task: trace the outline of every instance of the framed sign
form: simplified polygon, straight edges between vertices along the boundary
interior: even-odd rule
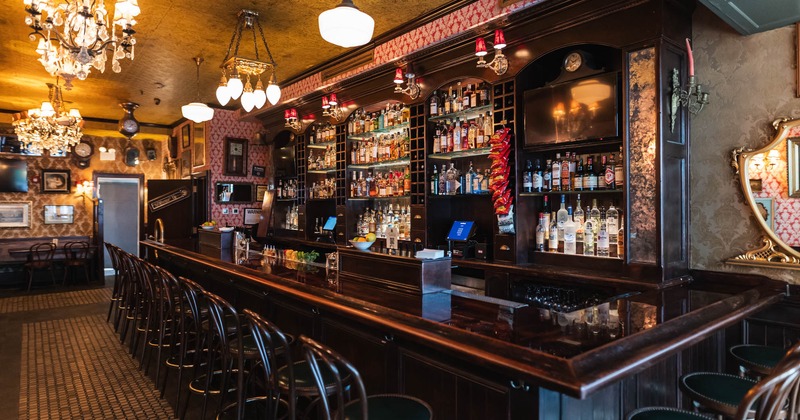
[[[764,220],[766,224],[769,228],[774,230],[774,217],[773,198],[754,198],[755,203],[759,213]]]
[[[44,224],[72,224],[74,221],[74,207],[70,205],[44,205]]]
[[[256,185],[256,202],[262,202],[265,194],[268,191],[269,187],[268,185]]]
[[[261,218],[261,208],[244,208],[244,220],[243,225],[254,225],[259,223]]]
[[[181,179],[188,179],[191,175],[192,164],[191,159],[191,149],[187,149],[182,152],[181,157]]]
[[[30,216],[31,202],[4,202],[0,203],[0,228],[25,227],[30,227]]]
[[[266,168],[263,166],[253,165],[252,168],[252,176],[259,177],[264,177]]]
[[[193,143],[193,168],[201,167],[205,165],[205,146],[206,142],[205,135],[205,123],[198,124],[194,124]]]
[[[70,193],[70,170],[42,170],[42,193]]]
[[[184,150],[189,148],[191,144],[191,123],[185,123],[181,128],[181,145]]]
[[[239,138],[226,138],[224,145],[224,175],[233,176],[247,176],[246,170],[247,160],[247,140]]]

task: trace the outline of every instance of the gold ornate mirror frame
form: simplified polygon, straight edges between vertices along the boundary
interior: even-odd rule
[[[762,158],[785,142],[790,156],[794,151],[796,159],[797,150],[791,150],[797,143],[789,140],[794,137],[800,137],[800,119],[791,119],[786,118],[773,121],[776,132],[772,140],[760,149],[754,150],[742,147],[732,151],[732,165],[738,174],[743,193],[764,234],[761,239],[761,246],[727,260],[731,264],[800,270],[800,253],[784,242],[767,223],[765,219],[761,216],[754,197],[750,180],[750,169],[751,161],[757,156]],[[787,184],[792,183],[792,175],[797,176],[797,168],[793,168],[792,161],[787,159],[788,170],[790,179]]]

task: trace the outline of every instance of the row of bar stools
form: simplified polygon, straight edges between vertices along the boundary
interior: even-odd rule
[[[800,341],[790,348],[768,373],[759,381],[735,375],[713,372],[698,372],[685,375],[680,378],[680,389],[691,398],[697,410],[712,411],[714,415],[743,420],[751,418],[759,420],[797,419],[800,414]],[[636,410],[628,415],[628,420],[652,420],[707,419],[712,418],[700,414],[666,407],[649,407]]]

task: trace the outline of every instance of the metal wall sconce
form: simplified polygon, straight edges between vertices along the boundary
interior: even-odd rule
[[[322,114],[324,117],[328,117],[338,122],[344,117],[344,113],[342,109],[338,106],[338,101],[336,93],[332,93],[328,96],[322,96],[322,107],[323,111]]]
[[[475,55],[479,58],[477,64],[477,68],[491,68],[498,76],[506,73],[508,69],[508,61],[502,52],[502,50],[506,45],[504,34],[502,29],[495,29],[493,48],[495,49],[495,54],[494,58],[491,62],[487,63],[484,58],[487,54],[487,52],[485,40],[481,37],[477,38],[476,43]]]
[[[294,108],[289,108],[284,111],[284,117],[286,121],[285,126],[286,128],[290,128],[298,132],[302,130],[302,124],[299,120],[297,110]]]
[[[694,64],[693,55],[689,39],[687,37],[686,42],[688,65],[688,85],[684,88],[680,83],[680,71],[674,67],[672,73],[671,86],[672,92],[670,105],[671,129],[673,133],[678,112],[680,106],[687,106],[687,108],[692,115],[697,115],[709,101],[709,93],[703,91],[701,85],[696,82],[696,78],[694,72]]]
[[[402,94],[406,94],[413,100],[419,97],[421,90],[420,86],[416,82],[416,76],[411,63],[407,63],[405,74],[401,68],[396,68],[394,81],[395,85],[394,93]],[[404,88],[400,86],[407,81],[407,86]]]

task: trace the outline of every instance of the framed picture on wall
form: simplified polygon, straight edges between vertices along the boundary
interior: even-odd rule
[[[205,165],[205,147],[206,143],[205,134],[206,123],[201,123],[199,124],[194,124],[193,137],[192,141],[193,145],[192,149],[193,151],[193,167],[196,168],[201,167]]]
[[[41,179],[42,183],[42,187],[41,191],[44,193],[70,193],[70,170],[45,170],[47,169],[43,170]]]
[[[257,183],[256,188],[256,201],[258,202],[262,202],[265,194],[268,190],[269,186],[267,185],[258,185]]]
[[[266,167],[263,166],[253,165],[251,174],[255,177],[264,177],[265,175]]]
[[[244,208],[244,218],[243,225],[254,225],[259,223],[261,219],[261,208]]]
[[[44,205],[44,224],[72,224],[74,221],[74,207],[70,205]]]
[[[190,178],[191,174],[192,165],[191,156],[191,149],[187,149],[182,152],[181,157],[181,170],[180,175],[182,179]]]
[[[769,228],[774,230],[774,215],[773,198],[754,198],[754,199],[758,212],[762,217]]]
[[[224,167],[223,169],[224,175],[233,176],[247,176],[246,168],[247,162],[247,140],[239,138],[231,138],[229,137],[225,139],[224,146]]]
[[[191,144],[191,123],[185,123],[181,128],[181,141],[182,149],[185,150],[189,148]]]
[[[31,202],[0,202],[0,228],[26,227],[30,227],[30,217]]]

